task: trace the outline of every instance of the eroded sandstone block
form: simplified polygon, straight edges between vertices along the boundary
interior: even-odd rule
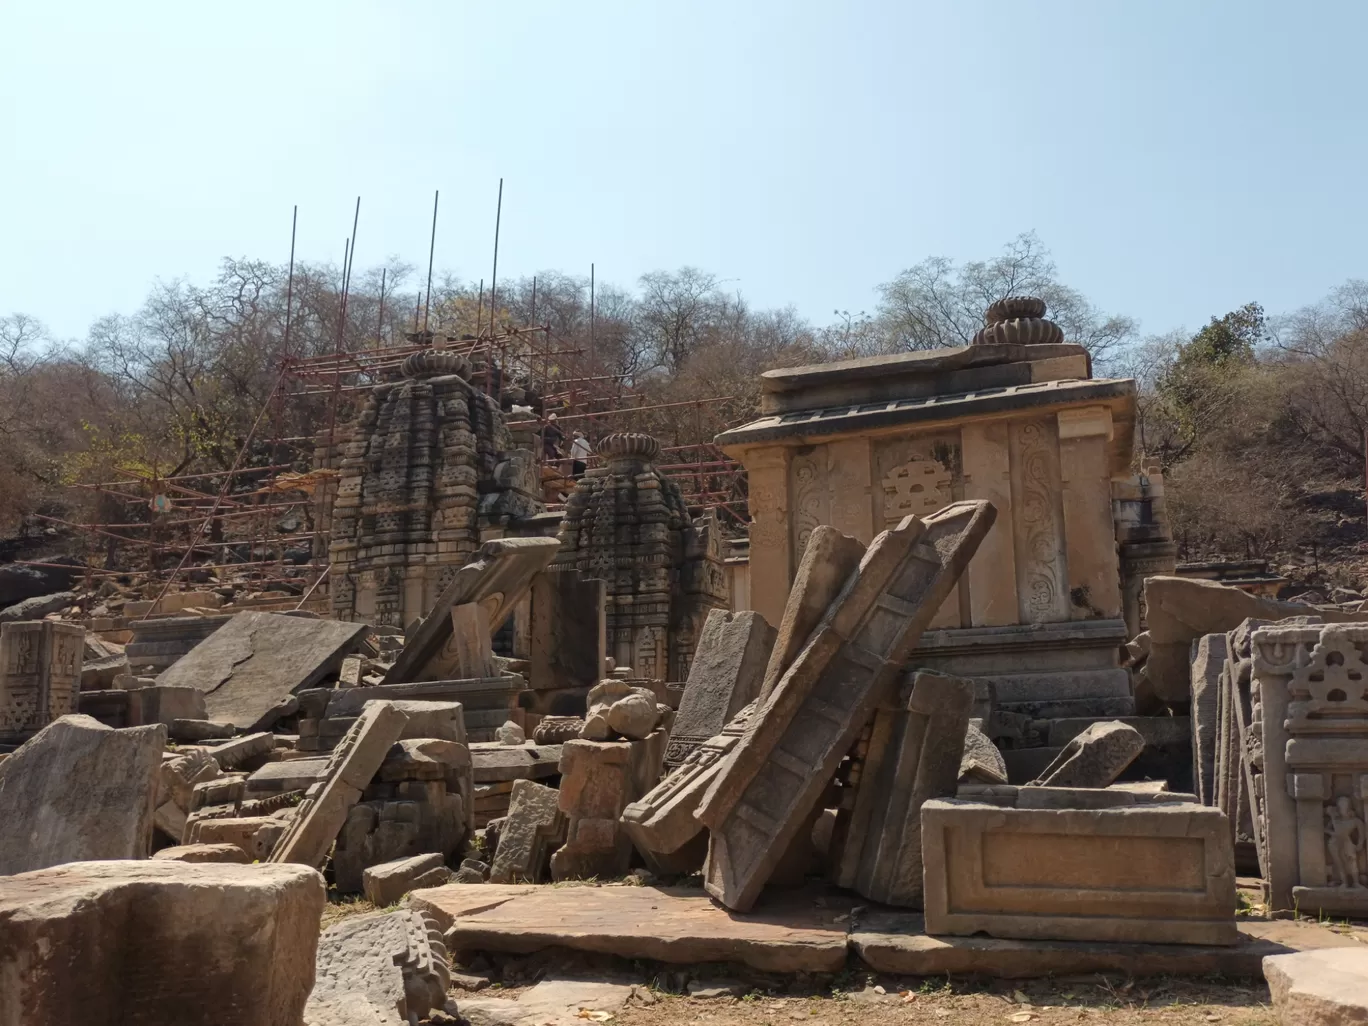
[[[98,859],[144,859],[150,850],[166,727],[159,725],[115,730],[81,714],[61,717],[24,744],[0,766],[0,875],[40,869],[62,863]]]
[[[853,811],[839,813],[835,831],[834,882],[878,903],[919,908],[922,900],[922,873],[921,806],[931,798],[954,797],[975,690],[972,680],[924,671],[915,673],[909,695],[902,709],[880,708],[875,715],[868,749],[860,766]]]
[[[876,538],[803,649],[773,690],[761,700],[751,725],[695,813],[712,832],[704,883],[711,894],[730,908],[743,911],[751,907],[778,862],[813,813],[816,801],[878,704],[894,687],[909,653],[954,586],[996,516],[991,502],[958,502],[922,520],[910,515]]]
[[[545,875],[551,853],[565,842],[566,818],[559,805],[560,793],[555,789],[527,780],[518,780],[513,783],[508,811],[499,834],[499,841],[489,873],[490,881],[496,883],[541,882]]]
[[[433,852],[409,857],[367,867],[363,873],[363,891],[367,900],[378,907],[383,908],[396,902],[411,890],[439,886],[450,882],[453,874],[446,865],[442,854]]]
[[[76,698],[80,688],[85,631],[80,625],[44,620],[21,620],[0,625],[0,737],[25,738],[58,718],[76,712]]]
[[[318,939],[315,984],[304,1013],[305,1026],[330,1026],[362,1024],[407,1024],[427,1017],[431,1009],[444,1007],[450,976],[446,951],[438,925],[416,910],[405,910],[351,918],[326,929]]]
[[[1214,805],[1217,722],[1219,709],[1220,684],[1228,653],[1225,633],[1204,635],[1193,643],[1190,664],[1191,705],[1190,710],[1193,763],[1193,789],[1203,804]]]
[[[1368,953],[1360,947],[1343,947],[1266,956],[1261,964],[1269,986],[1272,1008],[1282,1026],[1340,1026],[1368,1022]]]
[[[1219,810],[1182,802],[1138,804],[1106,809],[1018,809],[953,800],[930,800],[921,807],[927,933],[969,936],[979,932],[1001,938],[1225,945],[1237,943],[1235,875],[1229,829]]]
[[[1034,783],[1041,786],[1086,788],[1090,787],[1101,788],[1109,786],[1144,750],[1144,738],[1134,727],[1115,721],[1093,723],[1070,741]]]
[[[133,1026],[155,1022],[188,1026],[297,1026],[314,980],[314,959],[325,896],[323,877],[308,867],[200,864],[154,859],[74,863],[0,879],[0,1010],[0,1022],[71,1026]]]
[[[966,730],[964,748],[958,776],[961,782],[973,782],[983,784],[1006,784],[1008,779],[1006,764],[1001,752],[989,737],[971,721]]]
[[[719,733],[739,710],[758,696],[777,633],[756,611],[732,612],[716,609],[708,613],[670,735],[665,761],[668,769],[679,766],[694,749]]]
[[[229,843],[199,843],[195,844],[169,846],[153,854],[151,858],[188,863],[213,863],[246,864],[251,861],[246,852],[237,845]]]

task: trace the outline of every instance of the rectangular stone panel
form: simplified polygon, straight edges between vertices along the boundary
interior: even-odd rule
[[[606,675],[604,669],[607,652],[604,581],[583,576],[573,569],[554,572],[545,571],[536,575],[531,583],[530,652],[529,681],[538,691],[590,687]]]
[[[752,701],[759,692],[776,636],[775,630],[755,611],[731,612],[713,609],[707,616],[670,736],[664,761],[669,769],[680,765],[695,748],[719,733],[740,708]]]
[[[1226,822],[1220,811],[1188,803],[1152,804],[1096,809],[1016,809],[952,800],[932,800],[922,805],[922,835],[925,872],[925,913],[927,933],[968,936],[981,932],[999,938],[1191,944],[1235,944],[1238,938],[1234,917],[1236,896],[1232,846]]]
[[[925,627],[955,585],[996,514],[988,502],[956,503],[922,521],[913,515],[878,536],[795,662],[757,708],[754,720],[695,814],[712,831],[704,885],[730,909],[748,910],[813,809],[820,794],[879,702],[887,700],[906,659]]]

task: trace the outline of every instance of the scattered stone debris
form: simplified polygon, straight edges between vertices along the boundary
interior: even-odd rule
[[[376,1023],[406,1026],[428,1017],[430,1010],[446,1008],[450,974],[441,932],[418,911],[403,910],[353,918],[329,927],[318,937],[315,982],[303,1015],[306,1026],[369,1026]]]

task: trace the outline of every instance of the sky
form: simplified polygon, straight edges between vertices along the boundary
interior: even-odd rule
[[[1190,327],[1255,299],[1273,313],[1312,303],[1349,277],[1368,277],[1367,140],[1362,50],[1368,31],[1368,3],[1245,0],[1044,2],[730,0],[461,3],[238,0],[233,4],[0,0],[0,315],[22,310],[77,340],[100,315],[134,312],[157,278],[207,282],[226,255],[287,261],[292,208],[298,204],[298,259],[340,262],[358,194],[357,269],[394,257],[425,267],[434,190],[441,190],[435,264],[470,280],[489,276],[498,182],[504,180],[499,277],[556,269],[628,285],[646,271],[692,265],[715,273],[757,307],[790,305],[820,324],[839,310],[875,310],[878,284],[928,256],[989,259],[1020,232],[1034,231],[1055,256],[1061,278],[1107,312],[1134,316],[1146,334]]]

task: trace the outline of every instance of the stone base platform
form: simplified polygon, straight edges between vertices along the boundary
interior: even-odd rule
[[[932,937],[925,934],[920,914],[869,906],[852,895],[822,887],[767,891],[755,911],[740,915],[718,907],[699,889],[650,887],[453,884],[412,892],[408,902],[437,919],[454,951],[523,954],[554,947],[673,963],[735,962],[769,972],[840,972],[852,956],[875,971],[914,976],[969,975],[1011,979],[1104,972],[1156,975],[1259,977],[1264,956],[1312,949],[1362,946],[1354,937],[1307,921],[1241,921],[1239,944],[1215,946],[1003,940],[985,937]]]

